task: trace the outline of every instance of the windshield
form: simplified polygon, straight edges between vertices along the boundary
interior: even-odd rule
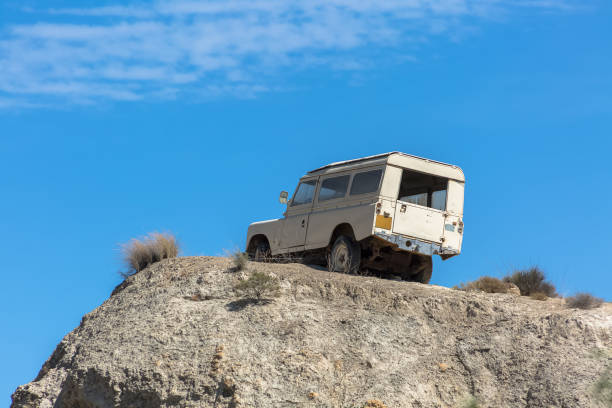
[[[294,196],[291,203],[291,206],[301,205],[304,204],[311,203],[314,196],[316,185],[316,179],[310,180],[300,183]]]

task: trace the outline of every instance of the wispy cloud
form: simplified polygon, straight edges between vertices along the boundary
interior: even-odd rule
[[[354,72],[372,70],[372,57],[391,60],[388,56],[403,53],[401,60],[415,59],[404,51],[409,44],[421,44],[433,36],[456,37],[466,26],[475,24],[480,20],[512,14],[522,9],[567,10],[572,5],[564,0],[314,0],[291,1],[271,0],[209,0],[203,1],[167,0],[157,2],[87,8],[69,8],[32,11],[40,19],[34,24],[7,24],[0,32],[0,102],[0,106],[11,106],[7,101],[20,101],[21,105],[34,102],[89,103],[98,101],[213,97],[222,95],[249,97],[276,89],[295,72],[314,69]]]

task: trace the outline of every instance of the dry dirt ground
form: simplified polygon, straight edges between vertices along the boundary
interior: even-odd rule
[[[228,258],[186,257],[162,261],[125,280],[101,306],[84,316],[80,325],[63,339],[33,382],[19,387],[14,393],[12,407],[362,407],[367,400],[377,399],[390,408],[411,407],[460,407],[470,394],[476,397],[481,407],[605,407],[592,398],[593,385],[604,372],[606,361],[596,355],[612,348],[612,304],[592,310],[569,310],[558,300],[539,301],[507,294],[468,293],[442,287],[331,273],[297,264],[269,264],[249,263],[246,271],[234,272]],[[232,289],[236,282],[255,271],[264,271],[280,278],[281,296],[257,304],[242,299]]]

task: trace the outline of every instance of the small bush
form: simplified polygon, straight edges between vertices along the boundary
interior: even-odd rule
[[[151,233],[141,239],[133,239],[128,243],[121,245],[123,258],[127,271],[119,273],[125,278],[144,269],[148,266],[163,259],[170,258],[174,258],[178,255],[179,247],[177,242],[174,236],[170,234]]]
[[[612,369],[608,368],[604,373],[599,379],[595,385],[594,391],[595,397],[597,400],[605,404],[609,407],[612,407]]]
[[[507,293],[509,288],[508,283],[493,277],[485,276],[473,281],[466,284],[462,283],[458,288],[459,290],[468,291],[482,291],[488,293]]]
[[[603,299],[593,296],[588,293],[578,293],[571,297],[566,298],[566,304],[569,308],[586,309],[591,309],[599,307],[603,303]]]
[[[240,282],[234,286],[234,290],[245,295],[247,297],[256,299],[258,301],[262,299],[266,296],[272,296],[274,297],[279,296],[280,287],[278,278],[272,276],[262,272],[253,272],[249,278]]]
[[[233,252],[230,253],[229,256],[232,261],[233,265],[234,265],[233,270],[237,272],[245,269],[247,265],[248,261],[248,254],[237,249]]]
[[[601,357],[607,362],[605,366],[605,370],[595,384],[594,383],[593,393],[596,400],[603,403],[606,407],[612,407],[612,349],[608,353],[604,353]]]
[[[467,397],[461,402],[460,407],[463,408],[479,408],[480,406],[476,397],[470,395]]]
[[[522,296],[528,296],[537,292],[542,293],[549,297],[555,297],[557,296],[555,287],[549,282],[547,282],[544,274],[538,267],[533,267],[527,270],[522,270],[516,271],[511,275],[507,276],[502,280],[513,283],[519,288]]]
[[[535,299],[533,300],[545,301],[549,298],[548,297],[545,293],[539,292],[535,292],[530,294],[530,298]]]

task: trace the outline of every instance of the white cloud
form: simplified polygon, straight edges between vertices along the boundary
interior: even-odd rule
[[[102,100],[172,99],[182,96],[218,96],[253,97],[260,93],[275,90],[279,78],[288,78],[292,72],[310,69],[326,69],[338,71],[366,71],[373,68],[372,56],[385,59],[385,50],[401,54],[403,60],[414,59],[401,48],[434,36],[460,37],[466,19],[497,17],[521,9],[563,10],[571,6],[564,0],[309,0],[293,1],[271,0],[238,0],[176,1],[164,0],[136,5],[112,5],[103,7],[54,9],[42,12],[40,21],[33,24],[14,24],[3,27],[0,38],[0,107],[8,105],[8,100],[41,99],[65,103]],[[60,22],[70,18],[70,23]]]

